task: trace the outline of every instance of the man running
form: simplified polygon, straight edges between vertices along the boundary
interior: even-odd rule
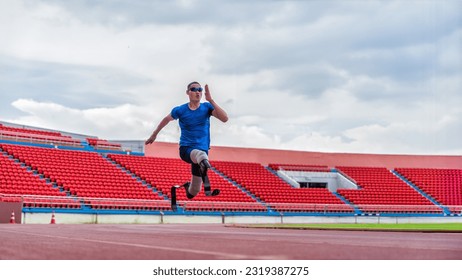
[[[219,190],[217,189],[212,192],[208,181],[207,171],[211,166],[208,159],[208,153],[210,146],[210,116],[213,116],[223,122],[228,122],[228,114],[213,100],[207,83],[205,86],[205,100],[209,102],[201,103],[203,89],[199,83],[194,81],[188,84],[186,92],[189,98],[189,102],[173,108],[169,114],[161,120],[157,127],[149,138],[145,143],[150,144],[154,142],[159,132],[171,121],[178,119],[181,131],[179,153],[182,160],[190,164],[192,176],[191,181],[184,184],[187,196],[190,200],[200,192],[203,181],[206,196],[219,195]]]

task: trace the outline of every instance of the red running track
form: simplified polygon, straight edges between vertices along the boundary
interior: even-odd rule
[[[249,260],[269,259],[276,260],[345,260],[402,260],[406,259],[423,260],[445,260],[449,259],[462,260],[462,233],[422,233],[354,231],[306,230],[241,228],[216,224],[167,224],[145,225],[48,225],[0,224],[0,258],[14,260],[175,260],[230,259]]]

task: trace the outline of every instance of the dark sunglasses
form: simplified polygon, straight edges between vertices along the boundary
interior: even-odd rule
[[[191,87],[189,90],[193,92],[198,92],[196,91],[201,92],[203,91],[203,88],[199,87],[198,88],[194,87]]]

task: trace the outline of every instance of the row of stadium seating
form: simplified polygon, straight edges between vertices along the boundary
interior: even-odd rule
[[[331,171],[329,167],[324,165],[310,165],[290,164],[283,164],[269,163],[268,167],[274,170],[298,171],[302,171],[321,172],[329,172]]]
[[[82,147],[80,140],[72,138],[73,137],[62,135],[61,133],[55,132],[44,131],[18,128],[5,126],[0,124],[0,140],[8,140],[18,142],[22,142],[42,144],[59,145],[79,147]]]
[[[63,136],[60,132],[54,131],[38,130],[34,129],[20,128],[8,126],[6,126],[2,124],[0,124],[0,130],[3,131],[7,131],[23,133],[35,134],[40,135],[55,136],[59,137]]]
[[[357,184],[359,189],[339,189],[337,195],[324,188],[294,188],[270,171],[279,168],[286,170],[288,165],[271,164],[269,169],[258,163],[212,161],[213,169],[208,173],[212,186],[221,190],[220,196],[207,198],[202,191],[192,200],[188,200],[183,189],[178,191],[178,200],[181,207],[191,211],[255,211],[352,213],[357,210],[364,213],[377,212],[407,212],[442,213],[441,204],[457,214],[462,203],[462,170],[440,169],[419,169],[399,168],[395,170],[418,189],[414,188],[396,176],[389,169],[377,167],[357,167],[339,166],[336,170]],[[94,152],[35,147],[10,144],[0,144],[0,194],[8,196],[22,196],[26,207],[43,207],[146,210],[169,210],[170,186],[181,184],[190,180],[190,166],[179,159],[174,159],[114,154],[104,155]],[[305,170],[330,171],[326,166],[308,166],[292,166],[292,168]]]
[[[56,131],[33,129],[9,126],[4,125],[0,123],[0,140],[7,140],[17,142],[21,142],[53,145],[66,146],[70,146],[79,148],[83,148],[82,141]],[[107,150],[122,151],[122,146],[118,143],[114,143],[107,140],[89,137],[85,139],[90,146],[97,150]]]
[[[87,142],[96,149],[99,150],[120,150],[122,149],[121,144],[117,143],[114,143],[104,139],[94,138],[86,138]]]

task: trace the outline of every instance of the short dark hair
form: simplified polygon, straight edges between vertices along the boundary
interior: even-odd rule
[[[200,83],[196,81],[192,81],[194,82],[189,83],[187,87],[187,90],[189,90],[190,86],[193,84],[199,84],[200,86]]]

